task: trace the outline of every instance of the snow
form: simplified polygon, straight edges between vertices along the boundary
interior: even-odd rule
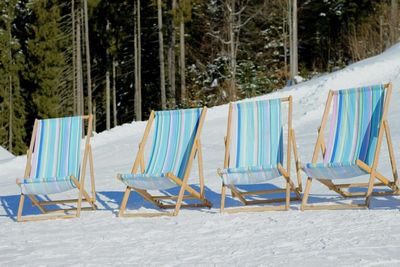
[[[205,209],[181,210],[179,217],[139,218],[117,218],[116,214],[124,189],[123,184],[115,179],[115,173],[128,171],[133,163],[146,122],[142,122],[123,125],[94,136],[92,144],[94,156],[96,183],[99,211],[81,213],[81,218],[77,219],[19,223],[15,222],[20,190],[15,184],[15,179],[22,176],[25,164],[25,157],[19,157],[0,163],[0,265],[38,264],[43,265],[140,265],[159,264],[168,266],[192,264],[201,265],[257,265],[274,266],[278,265],[297,266],[398,266],[400,262],[400,197],[374,197],[370,210],[324,211],[299,211],[299,202],[292,202],[290,211],[257,213],[219,214],[220,190],[221,182],[216,173],[217,168],[222,167],[224,151],[223,138],[226,130],[227,116],[227,104],[209,109],[202,134],[203,157],[206,182],[206,197],[214,203],[212,210]],[[400,139],[400,45],[396,45],[382,54],[349,66],[341,70],[258,98],[273,98],[292,95],[294,102],[294,125],[301,161],[306,162],[310,160],[327,95],[329,89],[337,89],[379,83],[392,82],[394,87],[388,120],[391,130],[396,158],[400,159],[399,151]],[[334,193],[315,182],[311,190],[310,201],[345,202]],[[153,207],[134,193],[128,205],[129,210],[151,211]],[[378,170],[389,176],[390,167],[385,141]],[[227,207],[239,206],[239,202],[228,195]],[[35,208],[25,204],[25,212],[38,213]],[[190,184],[198,184],[197,179],[191,179]],[[282,185],[278,178],[272,185]],[[75,192],[71,191],[65,196],[74,196]],[[303,183],[306,177],[302,173]]]
[[[14,155],[1,146],[0,147],[0,162],[14,158]]]

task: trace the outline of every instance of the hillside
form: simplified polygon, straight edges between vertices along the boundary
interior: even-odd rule
[[[145,122],[126,124],[95,135],[92,141],[99,211],[93,212],[83,212],[80,219],[47,221],[30,223],[15,223],[19,195],[19,191],[14,179],[22,176],[25,165],[25,157],[18,157],[0,164],[0,265],[14,265],[38,263],[45,265],[97,264],[106,265],[144,264],[181,265],[186,264],[225,265],[238,264],[275,266],[279,265],[298,266],[315,265],[366,266],[377,265],[394,266],[400,264],[400,197],[385,197],[373,198],[371,210],[327,211],[299,211],[299,203],[294,202],[288,212],[245,213],[228,215],[219,215],[220,188],[221,182],[216,173],[217,168],[222,167],[224,151],[223,138],[226,130],[227,116],[227,105],[209,108],[202,135],[204,167],[207,190],[205,195],[215,206],[210,210],[182,210],[178,217],[145,218],[117,218],[115,212],[121,199],[124,188],[123,184],[114,178],[117,172],[128,172],[136,154],[139,142],[144,130]],[[294,124],[301,161],[306,162],[310,160],[327,95],[329,90],[379,83],[392,82],[394,87],[389,116],[396,158],[400,161],[400,45],[396,45],[382,54],[351,65],[342,70],[260,97],[273,98],[292,95],[294,102]],[[311,200],[320,201],[322,197],[329,198],[333,203],[341,199],[315,182],[311,192]],[[134,194],[127,208],[146,210],[154,208]],[[390,170],[385,142],[379,168],[384,175]],[[230,198],[226,206],[237,206],[239,202]],[[25,211],[38,212],[26,204]],[[274,184],[280,185],[280,179],[275,179]],[[192,178],[190,183],[197,184],[197,180]]]

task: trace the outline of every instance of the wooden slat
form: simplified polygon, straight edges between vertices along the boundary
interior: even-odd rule
[[[204,203],[196,203],[192,204],[181,204],[181,208],[192,208],[205,207],[209,207],[209,205]],[[174,204],[164,204],[164,208],[167,209],[173,209],[177,206]]]
[[[79,212],[79,207],[81,206],[82,198],[83,200],[82,194],[86,200],[88,200],[92,199],[83,187],[84,187],[84,181],[80,181],[82,182],[80,184],[75,177],[71,176],[71,179],[74,183],[78,189],[80,193],[80,197],[78,199],[77,206]],[[90,201],[87,202],[92,206],[92,209],[97,209],[97,208],[94,202]],[[79,218],[79,213],[78,216]]]
[[[157,200],[160,199],[167,199],[174,200],[178,199],[179,196],[175,195],[173,196],[169,196],[165,195],[167,196],[152,196],[152,198]],[[185,195],[184,194],[183,199],[197,199],[196,197],[189,195]]]
[[[252,195],[259,195],[270,194],[281,193],[285,193],[286,191],[286,189],[272,189],[270,190],[261,190],[251,191],[241,192],[239,193],[243,196]]]
[[[47,215],[29,216],[24,216],[17,222],[39,221],[47,220],[60,219],[67,219],[76,218],[76,215],[74,214],[69,214],[67,215]]]
[[[394,177],[394,182],[396,186],[397,190],[399,190],[397,183],[398,178],[397,167],[394,153],[391,135],[390,133],[390,129],[387,120],[384,121],[384,126],[386,135],[386,139],[388,148],[390,161],[392,169],[393,179]]]
[[[333,205],[304,205],[302,208],[302,210],[333,210],[352,209],[362,209],[367,208],[367,205],[363,204],[337,204]]]
[[[201,198],[204,198],[204,190],[205,185],[204,180],[203,165],[203,161],[201,144],[200,139],[197,142],[198,154],[197,152],[198,164],[199,179],[200,187],[200,194]]]
[[[294,129],[292,129],[291,138],[291,143],[293,146],[293,150],[295,163],[297,180],[298,184],[299,191],[301,192],[302,190],[302,180],[300,170],[301,168],[299,159],[298,152],[295,135]]]
[[[25,195],[23,194],[21,194],[20,197],[19,205],[17,215],[17,221],[21,221],[22,217],[21,219],[22,215],[23,209],[25,199]]]
[[[155,217],[169,216],[173,216],[175,215],[171,212],[159,212],[157,213],[128,213],[120,214],[119,217],[150,217],[148,218]]]
[[[286,197],[284,198],[275,198],[271,199],[253,200],[246,200],[247,205],[265,204],[277,203],[286,202]],[[302,200],[297,197],[290,197],[290,201],[297,201]]]
[[[222,185],[221,190],[221,200],[220,209],[220,213],[223,213],[224,212],[225,202],[226,186],[224,185]]]
[[[229,214],[233,213],[246,212],[255,212],[274,211],[286,211],[286,206],[284,205],[282,206],[270,206],[254,207],[250,207],[232,208],[225,208],[224,211],[225,213],[229,213]]]
[[[366,203],[369,207],[371,199],[371,195],[373,190],[373,186],[375,177],[376,177],[383,182],[385,182],[382,180],[378,178],[376,174],[376,170],[379,162],[379,158],[384,130],[384,122],[386,119],[391,96],[392,88],[391,84],[389,84],[388,87],[385,87],[387,91],[385,99],[384,108],[382,116],[382,122],[379,129],[378,137],[375,151],[373,163],[371,167],[370,177],[369,184],[367,191],[366,199]]]
[[[91,182],[91,186],[92,198],[93,202],[96,202],[96,197],[95,182],[94,169],[93,158],[91,145],[89,145],[89,160],[90,170]]]
[[[318,131],[318,136],[317,141],[315,146],[313,155],[312,159],[312,163],[316,163],[318,159],[318,152],[320,148],[320,146],[322,146],[324,132],[328,117],[332,100],[333,92],[334,91],[330,90],[328,96],[323,115],[321,125]]]
[[[77,211],[77,208],[68,208],[66,209],[62,209],[48,210],[47,209],[46,214],[51,214],[58,213],[71,214],[68,212]],[[93,211],[93,208],[91,207],[81,207],[81,210],[89,211]],[[76,216],[75,214],[72,215]]]
[[[363,187],[367,187],[368,185],[368,183],[350,183],[348,184],[336,184],[335,186],[339,188],[346,188]],[[375,183],[374,186],[383,186],[386,184],[382,183]]]
[[[31,170],[31,166],[32,156],[34,145],[36,138],[38,124],[38,120],[36,118],[35,120],[32,134],[29,148],[27,154],[27,160],[24,175],[24,179],[30,178],[29,177],[29,175]]]
[[[147,142],[148,137],[150,132],[153,121],[155,117],[155,113],[156,112],[152,111],[151,112],[148,122],[146,126],[142,140],[140,143],[136,158],[132,168],[131,173],[137,173],[137,170],[142,159],[144,151],[144,148]]]
[[[232,103],[229,103],[228,114],[227,133],[225,139],[225,150],[224,167],[225,169],[229,167],[229,162],[230,154],[229,156],[230,150],[230,132],[232,117]]]
[[[46,201],[40,201],[39,204],[42,205],[55,205],[60,204],[75,203],[79,200],[77,199],[64,199],[66,200],[62,200]],[[86,198],[83,198],[82,201],[87,202],[93,202],[93,200],[91,199],[87,200]],[[33,203],[32,204],[33,206],[37,206],[37,204]]]
[[[122,200],[120,206],[118,214],[119,217],[123,217],[125,213],[126,206],[129,199],[130,194],[131,190],[131,188],[127,186]]]

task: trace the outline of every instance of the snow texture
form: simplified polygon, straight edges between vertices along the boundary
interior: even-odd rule
[[[0,163],[0,266],[39,265],[162,265],[171,266],[192,264],[201,265],[324,266],[400,266],[400,197],[374,197],[371,210],[325,211],[299,211],[299,202],[292,202],[290,211],[284,212],[245,213],[219,215],[221,179],[216,175],[216,169],[223,166],[224,149],[223,140],[226,130],[228,105],[211,108],[208,112],[202,135],[202,140],[206,189],[206,197],[215,204],[211,210],[205,209],[181,210],[179,217],[139,218],[117,218],[116,213],[123,194],[124,185],[115,179],[116,173],[129,171],[134,160],[146,123],[140,122],[122,125],[111,130],[95,135],[92,141],[99,211],[83,212],[80,219],[17,223],[15,221],[20,191],[14,181],[23,175],[26,158],[22,156]],[[329,89],[336,89],[381,83],[392,82],[394,87],[388,120],[391,128],[396,159],[400,159],[400,44],[378,56],[353,64],[342,70],[263,96],[257,99],[282,97],[292,95],[294,100],[294,124],[301,161],[306,162],[310,160],[322,114]],[[311,189],[310,202],[326,201],[330,203],[347,202],[315,181]],[[154,211],[154,207],[133,192],[127,208],[132,211]],[[390,167],[385,141],[378,169],[389,177]],[[229,195],[226,204],[228,208],[241,205]],[[23,211],[38,214],[37,210],[27,202]],[[275,179],[268,187],[283,186],[283,179]],[[190,184],[198,185],[197,172],[193,170]],[[71,191],[61,197],[75,196],[77,192]],[[252,188],[263,188],[267,185],[257,185]],[[367,177],[362,177],[362,181],[367,181]],[[303,173],[303,184],[306,178]]]
[[[14,155],[1,146],[0,147],[0,162],[12,159],[14,158]]]

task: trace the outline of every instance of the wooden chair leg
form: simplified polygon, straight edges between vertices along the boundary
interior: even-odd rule
[[[200,140],[198,140],[198,152],[197,156],[198,160],[198,169],[199,173],[200,187],[200,194],[203,199],[204,197],[204,180],[203,163],[202,152]]]
[[[308,177],[305,190],[304,193],[301,206],[301,210],[303,211],[308,202],[308,198],[311,186],[312,180],[312,178]]]
[[[94,199],[90,197],[88,193],[84,190],[83,185],[81,187],[81,185],[75,177],[71,177],[71,181],[72,180],[79,191],[79,195],[83,194],[82,195],[82,196],[80,199],[80,207],[82,203],[82,198],[83,196],[84,197],[91,206],[93,210],[96,210],[97,208],[94,202]],[[78,205],[79,203],[79,196],[78,198]],[[79,215],[76,216],[79,217]]]
[[[182,183],[181,186],[180,190],[176,204],[175,210],[173,214],[175,216],[177,216],[179,213],[185,191],[186,183]]]
[[[373,188],[374,186],[375,172],[373,169],[371,173],[370,172],[370,177],[368,185],[368,189],[367,190],[365,204],[368,208],[370,207],[370,203],[371,201]]]
[[[94,173],[93,158],[91,145],[89,148],[89,160],[90,170],[91,182],[92,200],[94,204],[96,201],[95,181]]]
[[[17,221],[21,221],[21,220],[23,209],[25,199],[25,195],[21,193],[20,198],[18,210],[17,217]]]
[[[221,200],[220,213],[223,213],[224,211],[225,202],[226,194],[226,188],[224,184],[222,184],[221,193]]]
[[[80,217],[80,215],[82,204],[83,193],[82,192],[82,188],[79,189],[78,197],[77,206],[76,213],[76,217]]]
[[[118,215],[120,217],[122,217],[124,214],[129,197],[131,190],[128,186],[126,189],[122,200],[121,203]]]
[[[291,187],[289,179],[287,177],[286,182],[286,202],[285,209],[288,210],[289,210],[290,204],[290,203]]]

